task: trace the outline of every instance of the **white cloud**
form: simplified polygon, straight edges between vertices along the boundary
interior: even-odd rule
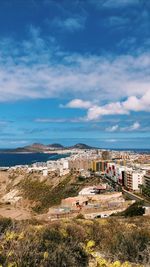
[[[150,111],[150,90],[148,90],[141,98],[135,97],[137,96],[132,96],[127,99],[128,100],[124,102],[123,105],[125,109],[133,111]]]
[[[123,108],[122,103],[118,102],[114,103],[112,103],[102,106],[94,106],[90,108],[89,109],[87,113],[87,120],[93,120],[98,119],[102,116],[111,115],[117,115],[128,114],[128,111]]]
[[[116,125],[106,128],[106,131],[110,132],[114,132],[118,130],[119,129],[119,125]]]
[[[80,118],[37,118],[33,121],[40,123],[59,123],[70,122],[75,123],[80,122],[84,122],[84,118],[80,117],[82,118],[78,117]]]
[[[114,143],[117,142],[117,139],[106,139],[106,142],[110,143]]]
[[[139,129],[140,129],[141,126],[139,122],[134,122],[132,125],[120,128],[120,131],[135,131]]]
[[[120,102],[114,102],[101,106],[100,106],[93,104],[89,101],[84,101],[80,99],[75,99],[66,104],[65,107],[74,108],[83,108],[87,109],[87,115],[84,119],[87,121],[97,120],[101,118],[102,116],[113,115],[121,115],[125,114],[126,115],[130,114],[131,111],[145,111],[149,112],[150,110],[150,92],[146,92],[141,98],[137,98],[136,96],[132,96],[127,99],[127,100]]]
[[[139,4],[139,0],[105,0],[102,5],[103,6],[109,8],[115,8],[129,6]],[[98,0],[98,3],[101,3],[101,0]]]
[[[53,25],[54,25],[62,30],[66,30],[72,32],[84,29],[85,25],[86,18],[84,16],[80,17],[82,16],[77,16],[75,17],[70,17],[65,19],[59,18],[58,17],[53,20]]]
[[[111,132],[119,131],[126,132],[131,131],[135,131],[139,129],[140,129],[141,126],[139,122],[135,121],[137,122],[135,122],[131,125],[125,127],[121,127],[117,124],[118,125],[114,125],[110,127],[106,128],[106,131]]]
[[[110,16],[110,17],[105,19],[105,26],[111,27],[115,27],[115,31],[116,29],[116,27],[115,26],[123,28],[121,27],[123,27],[130,23],[130,22],[129,18],[117,16]]]
[[[136,130],[140,128],[140,123],[139,122],[135,122],[134,124],[130,126],[130,130],[133,131],[131,130]]]
[[[60,49],[53,38],[44,41],[40,36],[40,31],[31,27],[30,32],[30,40],[26,40],[21,43],[16,43],[12,40],[7,39],[3,40],[0,39],[0,101],[12,101],[21,99],[54,98],[68,97],[73,99],[68,106],[84,108],[88,109],[87,119],[92,120],[104,115],[123,114],[127,114],[131,111],[150,111],[150,53],[142,53],[136,56],[128,55],[121,56],[105,55],[85,55],[65,53]],[[128,99],[123,102],[122,99]],[[105,105],[101,103],[107,103]]]
[[[61,107],[72,108],[89,109],[87,108],[89,108],[93,105],[92,104],[90,101],[86,101],[79,99],[75,99],[71,101],[70,102],[63,106],[62,104]]]
[[[8,145],[24,145],[28,143],[28,141],[24,140],[8,140],[7,138],[6,143]],[[4,140],[0,140],[0,144],[4,145],[3,144],[6,142]]]
[[[34,120],[36,121],[34,122],[43,123],[54,123],[52,122],[56,123],[60,123],[65,122],[68,120],[61,118],[38,118]]]

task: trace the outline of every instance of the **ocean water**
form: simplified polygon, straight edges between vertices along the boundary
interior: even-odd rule
[[[70,155],[66,154],[60,154],[52,153],[54,154],[40,153],[6,153],[0,152],[0,167],[9,167],[17,165],[28,165],[32,164],[36,162],[45,162],[49,160],[56,160],[62,158],[68,157]],[[124,151],[131,151],[135,153],[148,154],[150,154],[150,149],[111,149],[109,150]]]
[[[62,158],[64,158],[68,156],[68,154],[59,154],[53,153],[55,154],[37,153],[0,153],[0,167],[9,167],[17,165],[29,165],[36,162],[45,162],[49,160],[56,160]]]

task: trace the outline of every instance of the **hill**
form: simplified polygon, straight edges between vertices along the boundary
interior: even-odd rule
[[[67,148],[74,149],[91,149],[95,148],[82,143],[79,143],[73,146]]]
[[[33,152],[42,152],[49,149],[48,148],[46,145],[45,145],[38,143],[34,143],[34,144],[27,146],[23,147],[23,149],[30,152],[30,151]]]
[[[39,143],[34,143],[32,144],[27,146],[15,148],[16,149],[3,149],[2,148],[1,153],[33,153],[41,153],[50,150],[54,150],[77,149],[94,149],[94,147],[89,146],[85,144],[81,143],[76,144],[72,146],[64,146],[58,143],[55,143],[46,145]]]
[[[62,149],[66,148],[62,145],[58,143],[53,143],[55,144],[50,144],[46,147],[53,149]]]

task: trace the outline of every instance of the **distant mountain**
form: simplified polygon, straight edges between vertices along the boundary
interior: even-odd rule
[[[65,147],[63,145],[56,143],[52,144],[49,144],[48,146],[49,148],[60,149],[64,149]]]
[[[1,153],[20,153],[18,152],[22,153],[29,152],[34,153],[43,152],[49,150],[48,146],[38,143],[34,143],[34,144],[22,147],[20,147],[13,149],[5,149],[1,150]]]
[[[24,147],[23,149],[27,151],[36,152],[42,152],[55,149],[63,149],[64,147],[60,144],[56,143],[47,145],[45,145],[38,143],[34,143],[34,144]]]
[[[39,143],[33,143],[32,145],[24,146],[25,147],[20,147],[13,149],[6,149],[0,150],[1,153],[28,153],[26,152],[35,153],[40,153],[51,150],[55,150],[72,149],[91,149],[95,147],[92,147],[85,144],[81,143],[76,144],[73,146],[64,147],[64,146],[58,143],[55,143],[46,145]]]
[[[48,146],[38,143],[34,143],[34,144],[27,146],[23,147],[23,149],[30,152],[30,151],[33,152],[42,152],[46,150],[48,150]]]
[[[87,145],[82,143],[79,143],[77,144],[68,148],[72,149],[92,149],[93,147]]]

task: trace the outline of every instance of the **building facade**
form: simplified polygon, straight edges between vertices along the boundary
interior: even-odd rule
[[[144,177],[145,172],[144,171],[136,170],[131,169],[133,168],[129,168],[125,170],[124,183],[125,186],[128,190],[133,191],[139,191],[140,189],[140,185],[144,184],[143,183]]]
[[[146,171],[146,172],[144,176],[144,186],[150,190],[150,170]]]

